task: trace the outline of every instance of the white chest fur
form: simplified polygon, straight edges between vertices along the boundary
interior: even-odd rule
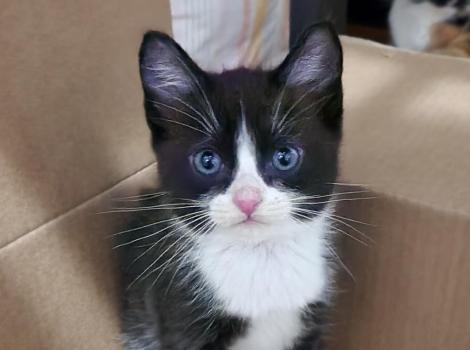
[[[200,270],[226,312],[245,318],[254,319],[279,310],[294,311],[304,307],[311,302],[321,300],[329,279],[327,264],[325,258],[328,254],[328,226],[326,214],[306,223],[300,223],[290,220],[275,226],[254,225],[253,232],[237,232],[237,227],[220,229],[200,237],[195,258]]]
[[[234,343],[228,350],[249,350],[253,349],[260,350],[283,350],[291,347],[291,346],[303,331],[303,326],[301,320],[301,312],[297,311],[283,311],[278,312],[273,312],[251,320],[248,330],[245,336]]]

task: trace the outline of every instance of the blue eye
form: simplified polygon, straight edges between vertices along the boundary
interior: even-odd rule
[[[281,171],[286,171],[294,169],[298,165],[300,161],[300,154],[298,150],[292,147],[285,146],[278,149],[274,152],[273,157],[273,164],[275,168]]]
[[[211,150],[204,150],[198,152],[194,154],[193,159],[193,164],[195,169],[200,173],[204,175],[211,175],[217,173],[220,169],[222,165],[222,160],[218,154]]]

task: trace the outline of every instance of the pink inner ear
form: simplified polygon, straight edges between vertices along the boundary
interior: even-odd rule
[[[239,189],[235,192],[233,197],[233,201],[238,208],[245,214],[249,216],[254,212],[256,208],[262,200],[261,192],[259,188],[252,186],[246,186]]]

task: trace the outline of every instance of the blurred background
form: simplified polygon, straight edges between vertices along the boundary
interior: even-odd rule
[[[229,3],[212,0],[193,1],[189,0],[171,0],[173,33],[177,41],[206,69],[219,70],[241,66],[253,66],[262,65],[266,67],[278,64],[288,51],[288,44],[293,45],[304,30],[313,23],[320,21],[332,21],[339,33],[371,40],[407,49],[468,58],[470,54],[470,0],[293,0],[289,1],[281,0],[234,1]]]

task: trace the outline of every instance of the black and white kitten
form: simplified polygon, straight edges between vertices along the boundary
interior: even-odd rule
[[[320,348],[324,308],[331,294],[333,241],[329,218],[334,212],[333,189],[336,178],[342,119],[342,51],[338,37],[330,25],[320,24],[310,28],[278,68],[271,71],[240,69],[214,74],[202,71],[170,36],[157,32],[149,32],[144,37],[140,53],[140,69],[144,92],[147,121],[152,133],[152,144],[157,155],[160,181],[159,194],[143,196],[131,228],[118,234],[125,288],[124,341],[126,350],[196,350],[200,349],[259,350],[315,349]]]

